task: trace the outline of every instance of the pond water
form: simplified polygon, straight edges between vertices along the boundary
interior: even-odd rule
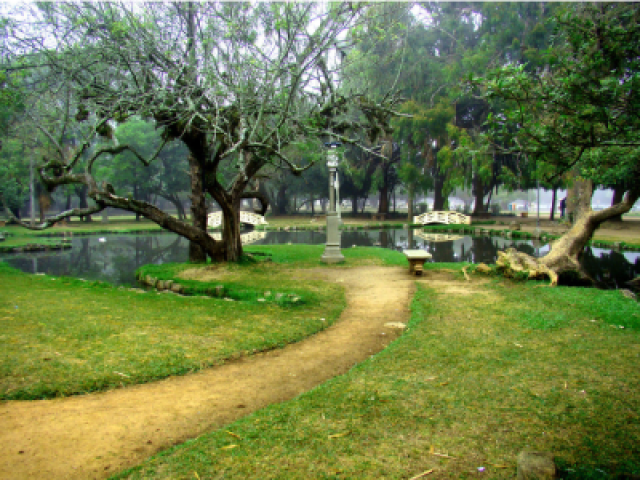
[[[10,254],[0,255],[1,260],[16,268],[29,273],[44,273],[57,276],[63,275],[107,282],[117,285],[136,285],[135,270],[140,266],[151,263],[185,262],[188,258],[188,241],[172,233],[150,235],[107,235],[83,237],[74,237],[71,249],[63,251]],[[401,251],[408,248],[411,239],[413,248],[422,248],[432,253],[432,262],[457,262],[461,261],[493,263],[497,257],[497,252],[512,247],[534,256],[542,256],[548,252],[550,246],[534,240],[516,240],[485,236],[478,237],[429,233],[419,230],[391,230],[342,231],[342,249],[358,246],[376,246]],[[624,288],[624,283],[640,275],[640,252],[621,252],[604,249],[588,247],[584,255],[584,265],[588,272],[598,280],[611,288]],[[251,231],[245,233],[243,243],[258,245],[298,243],[303,244],[324,244],[326,239],[325,233],[312,231],[284,232],[263,232]]]

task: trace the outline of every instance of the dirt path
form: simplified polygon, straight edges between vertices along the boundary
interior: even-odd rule
[[[385,327],[384,323],[409,321],[408,304],[414,287],[414,277],[409,276],[406,268],[363,267],[355,269],[296,271],[299,275],[332,276],[346,287],[348,304],[338,323],[313,337],[283,349],[253,356],[219,367],[182,377],[173,377],[160,382],[97,394],[44,401],[0,403],[0,478],[15,480],[39,478],[54,479],[77,479],[104,478],[127,467],[135,465],[154,453],[221,426],[268,405],[290,399],[337,375],[345,373],[354,365],[382,349],[399,334],[398,330]]]

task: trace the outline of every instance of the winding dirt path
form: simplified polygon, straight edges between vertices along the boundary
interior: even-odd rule
[[[265,406],[290,399],[335,376],[345,373],[353,366],[382,349],[399,334],[399,330],[385,327],[387,322],[408,322],[408,307],[416,277],[409,276],[405,267],[360,267],[351,269],[294,271],[293,275],[314,275],[345,284],[348,304],[339,321],[323,332],[283,349],[253,356],[187,376],[169,378],[164,381],[96,394],[61,399],[0,404],[0,479],[99,479],[136,464],[156,452],[222,426]]]

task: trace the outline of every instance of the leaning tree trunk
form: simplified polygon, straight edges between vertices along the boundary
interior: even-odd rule
[[[640,185],[628,191],[621,202],[601,211],[591,211],[590,206],[590,201],[593,184],[589,181],[577,180],[569,198],[572,202],[574,222],[570,230],[552,244],[550,252],[544,257],[537,259],[509,248],[506,252],[499,252],[500,259],[495,264],[508,276],[513,276],[516,272],[529,271],[529,278],[550,277],[552,286],[557,285],[562,275],[571,272],[577,273],[580,278],[586,281],[594,282],[581,266],[580,259],[585,247],[599,226],[604,222],[618,215],[622,215],[631,209],[640,196]]]

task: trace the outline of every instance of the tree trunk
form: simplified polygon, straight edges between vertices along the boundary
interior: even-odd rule
[[[159,197],[163,198],[172,204],[175,208],[178,219],[182,220],[186,220],[186,215],[184,210],[184,206],[182,204],[178,195],[173,193],[168,194],[163,192],[156,192]]]
[[[397,211],[396,202],[396,191],[395,186],[392,190],[393,200],[393,211],[394,215]]]
[[[137,184],[134,184],[133,191],[133,197],[137,199],[139,198],[138,193],[138,188]],[[135,221],[138,222],[141,220],[141,215],[138,213],[136,213]]]
[[[585,247],[599,226],[604,222],[616,216],[628,212],[640,196],[640,185],[628,191],[621,202],[601,211],[592,211],[587,205],[591,198],[592,182],[581,180],[576,181],[568,198],[573,200],[574,223],[571,229],[552,244],[550,252],[544,257],[537,259],[511,249],[506,252],[500,252],[500,259],[496,264],[504,271],[506,275],[525,270],[529,271],[529,278],[538,278],[545,275],[551,278],[551,286],[556,285],[562,280],[561,276],[570,272],[576,272],[581,279],[590,282],[594,282],[582,267],[580,260]]]
[[[203,181],[203,172],[202,167],[195,157],[190,153],[188,159],[190,167],[191,193],[191,205],[192,225],[197,228],[202,230],[206,235],[207,221],[207,209]],[[206,262],[207,255],[205,250],[200,243],[192,240],[189,245],[189,261],[200,263]]]
[[[623,200],[624,195],[625,191],[624,187],[618,184],[614,186],[613,192],[613,196],[611,206],[615,205]],[[609,219],[609,221],[622,222],[622,214],[613,217]]]
[[[44,223],[46,216],[46,211],[50,208],[51,204],[51,198],[49,194],[42,187],[38,187],[37,197],[38,201],[39,217],[40,223]]]
[[[389,214],[389,197],[388,186],[385,181],[379,190],[379,195],[378,214]]]
[[[277,215],[285,215],[287,212],[287,208],[288,198],[286,194],[287,190],[287,185],[281,184],[278,189],[276,196],[276,200],[274,203],[274,210]]]
[[[415,186],[414,182],[409,182],[408,189],[408,196],[407,200],[408,212],[407,219],[408,217],[408,224],[414,223],[413,222],[413,218],[414,214],[413,212],[413,208],[415,193]]]
[[[472,216],[481,216],[485,213],[484,198],[484,186],[482,181],[479,176],[480,175],[475,174],[473,180],[473,188],[472,188],[475,201],[474,212],[473,210]]]
[[[552,190],[552,198],[550,215],[549,220],[553,221],[555,213],[557,197],[557,188],[555,185]]]
[[[221,252],[220,258],[216,258],[217,261],[237,261],[241,256],[243,252],[240,233],[241,227],[240,218],[241,196],[229,202],[219,202],[223,216],[223,224],[222,241],[225,247]]]
[[[88,208],[88,202],[87,198],[88,188],[86,185],[82,185],[78,190],[77,188],[77,194],[79,198],[79,208],[83,209]],[[80,216],[80,220],[86,222],[92,222],[92,218],[91,215]]]
[[[175,199],[174,204],[176,208],[178,217],[181,220],[186,220],[186,215],[183,204],[182,203],[179,196],[176,194],[171,196]]]
[[[584,180],[579,177],[576,177],[567,192],[566,208],[567,214],[571,222],[574,223],[577,219],[591,211],[591,200],[593,193],[593,182],[588,180]]]
[[[445,198],[443,194],[444,186],[444,176],[438,173],[434,178],[434,196],[433,211],[440,211],[444,210]]]

